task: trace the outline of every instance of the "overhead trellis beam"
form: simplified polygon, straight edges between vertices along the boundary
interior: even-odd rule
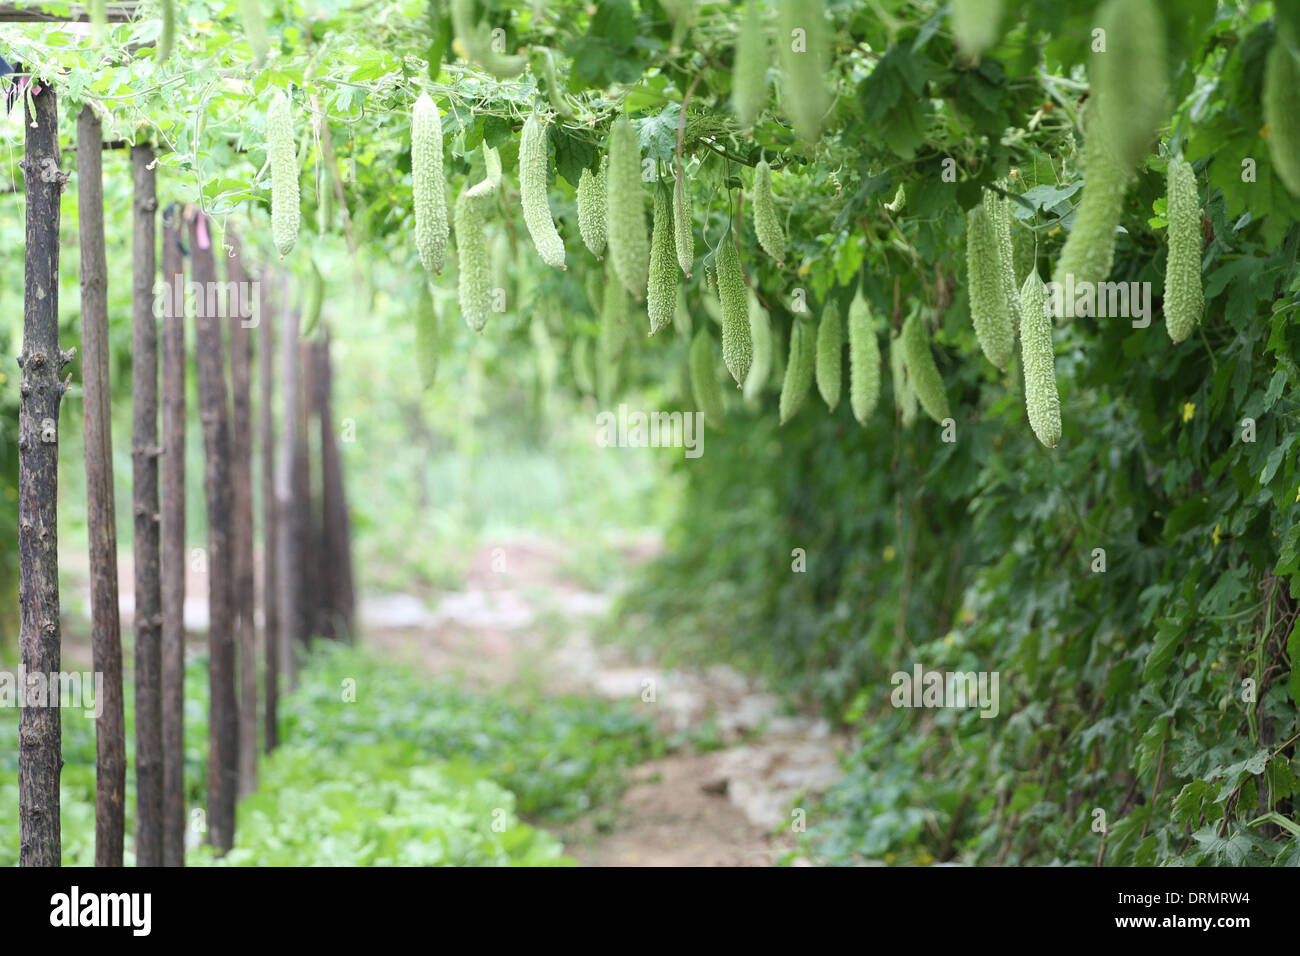
[[[90,22],[88,8],[84,5],[72,5],[54,4],[49,7],[17,3],[0,3],[0,23]],[[133,0],[127,2],[106,3],[106,20],[111,23],[124,23],[134,21],[139,7],[138,3]]]

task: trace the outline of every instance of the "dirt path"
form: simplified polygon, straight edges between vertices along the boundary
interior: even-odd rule
[[[407,595],[364,600],[360,613],[368,642],[439,675],[453,675],[470,687],[526,686],[548,692],[631,700],[666,733],[707,745],[701,749],[689,745],[638,768],[612,820],[583,819],[559,831],[570,853],[585,865],[642,866],[771,866],[794,847],[791,809],[802,795],[821,792],[839,776],[837,753],[844,743],[821,721],[782,712],[780,701],[728,667],[691,671],[666,671],[646,652],[637,653],[601,637],[609,606],[629,567],[657,552],[657,540],[628,540],[604,568],[582,568],[582,580],[602,582],[600,591],[582,587],[566,569],[566,551],[555,542],[530,537],[488,543],[473,557],[462,590],[443,594],[433,607]]]

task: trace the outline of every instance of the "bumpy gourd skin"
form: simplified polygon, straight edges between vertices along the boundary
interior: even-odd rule
[[[485,326],[490,312],[490,286],[491,268],[490,255],[485,232],[485,205],[487,201],[484,195],[474,195],[471,190],[460,194],[455,207],[455,229],[458,258],[458,292],[462,314],[469,327],[476,332],[481,332]]]
[[[848,322],[850,369],[850,406],[856,420],[865,427],[878,402],[880,389],[881,356],[868,305],[859,289],[850,304]]]
[[[1021,308],[1021,354],[1024,377],[1026,406],[1031,428],[1040,442],[1048,448],[1055,448],[1060,442],[1062,431],[1059,398],[1056,380],[1052,339],[1052,320],[1046,310],[1046,288],[1036,273],[1031,272],[1020,290]]]
[[[427,94],[421,94],[415,105],[412,120],[412,172],[416,246],[423,266],[427,271],[440,274],[444,267],[449,228],[443,171],[443,149],[441,119],[436,104]]]
[[[650,325],[649,336],[655,335],[672,321],[676,310],[679,276],[678,265],[675,258],[672,209],[667,184],[661,183],[655,191],[653,225],[646,304]]]
[[[732,79],[732,105],[737,120],[743,129],[751,127],[763,105],[767,94],[767,70],[769,63],[767,40],[760,10],[756,0],[750,0],[747,12],[735,50]]]
[[[673,217],[674,243],[678,263],[683,273],[688,279],[691,275],[694,258],[694,240],[692,228],[692,217],[689,187],[683,170],[679,170],[674,183],[673,209],[672,213]]]
[[[743,390],[746,401],[752,403],[756,402],[765,385],[772,366],[773,354],[772,336],[769,316],[766,310],[756,301],[751,300],[749,306],[750,327],[753,356],[750,367],[743,385]]]
[[[239,4],[244,24],[245,37],[254,55],[254,66],[260,67],[264,62],[269,52],[270,45],[260,0],[240,0]]]
[[[1189,163],[1181,157],[1173,157],[1169,163],[1167,177],[1167,213],[1169,250],[1166,269],[1163,305],[1168,333],[1174,344],[1185,340],[1201,322],[1204,304],[1201,269],[1203,243],[1201,228],[1201,209],[1195,175]]]
[[[902,336],[902,343],[907,374],[921,406],[931,418],[940,423],[949,416],[949,406],[942,380],[934,360],[927,331],[918,313],[914,313],[905,321]]]
[[[1268,140],[1271,160],[1278,177],[1293,195],[1300,197],[1300,115],[1295,102],[1300,85],[1300,62],[1291,30],[1279,29],[1267,58],[1262,101],[1263,117],[1269,129]]]
[[[272,184],[271,212],[273,241],[282,258],[291,251],[296,241],[300,220],[298,170],[292,118],[287,95],[279,89],[274,96],[268,109],[265,128]]]
[[[1106,50],[1092,52],[1089,67],[1089,77],[1094,105],[1098,107],[1099,119],[1096,125],[1116,163],[1124,170],[1131,171],[1145,158],[1161,125],[1168,120],[1168,82],[1163,20],[1153,0],[1109,0],[1097,11],[1097,23],[1105,32]]]
[[[438,361],[439,335],[439,317],[428,287],[428,282],[421,277],[416,315],[415,336],[416,355],[422,387],[428,389],[435,380]]]
[[[755,167],[753,193],[753,202],[754,228],[761,247],[779,266],[784,264],[785,237],[776,213],[772,191],[770,165],[762,159]]]
[[[692,390],[697,406],[704,414],[707,423],[720,430],[723,424],[725,413],[722,393],[715,374],[714,355],[710,337],[706,328],[702,328],[697,331],[690,349],[689,361]]]
[[[801,408],[811,387],[814,370],[814,347],[811,328],[796,319],[791,329],[789,353],[779,401],[779,424],[784,425]]]
[[[784,79],[781,89],[783,110],[802,140],[809,145],[815,145],[820,137],[822,123],[830,102],[827,85],[829,57],[829,29],[827,25],[823,0],[779,0],[776,42]]]
[[[565,246],[556,228],[549,208],[547,190],[547,143],[544,129],[535,115],[526,120],[522,130],[519,151],[519,176],[521,201],[526,226],[540,256],[546,265],[556,268],[565,268]]]
[[[843,334],[837,305],[832,301],[825,306],[818,328],[816,346],[815,378],[818,390],[832,413],[840,401],[842,386],[842,360]]]
[[[902,341],[902,331],[891,335],[889,357],[895,404],[899,412],[901,423],[905,428],[910,428],[915,421],[918,405],[916,396],[907,375],[906,363]]]
[[[1117,227],[1121,217],[1124,198],[1131,180],[1131,174],[1117,163],[1106,147],[1100,130],[1090,123],[1090,133],[1085,144],[1085,184],[1073,226],[1060,255],[1053,278],[1058,283],[1065,287],[1067,275],[1072,275],[1076,286],[1082,282],[1101,283],[1108,278],[1113,262]]]
[[[589,168],[584,168],[581,174],[577,190],[577,208],[580,234],[586,246],[597,259],[602,259],[606,248],[606,183],[605,168],[603,163],[594,175]]]
[[[717,284],[722,313],[722,351],[725,364],[738,385],[743,385],[752,360],[752,344],[750,336],[747,291],[733,236],[729,232],[721,241],[717,256]]]
[[[607,207],[607,243],[614,272],[626,288],[639,302],[645,298],[648,278],[649,238],[646,231],[639,145],[636,134],[630,122],[624,117],[615,122],[609,138],[606,203]]]
[[[1002,10],[1002,0],[951,0],[951,27],[958,47],[965,56],[972,59],[977,57],[998,40],[998,28]]]
[[[967,215],[966,252],[971,316],[977,339],[986,357],[999,369],[1005,369],[1009,363],[1014,342],[1014,330],[1005,290],[1005,277],[1000,249],[999,229],[987,205],[983,203],[972,208]]]
[[[1001,287],[1006,306],[1007,321],[1011,328],[1012,339],[1021,322],[1019,287],[1015,277],[1014,248],[1011,232],[1012,211],[1010,199],[987,190],[984,197],[985,205],[993,215],[1001,280]],[[1008,350],[1008,354],[1015,349],[1013,345]],[[1001,186],[1006,189],[1007,184],[1003,182]]]

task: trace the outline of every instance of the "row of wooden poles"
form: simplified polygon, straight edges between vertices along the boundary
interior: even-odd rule
[[[286,276],[265,269],[253,284],[236,235],[226,231],[225,289],[251,289],[252,318],[239,315],[239,294],[223,300],[206,292],[219,288],[211,223],[198,209],[172,206],[163,214],[161,278],[156,263],[158,207],[152,147],[133,145],[132,424],[135,626],[134,678],[137,865],[183,866],[187,828],[202,829],[219,854],[233,846],[236,800],[256,789],[260,707],[266,751],[276,745],[280,680],[296,687],[299,648],[314,635],[349,639],[354,609],[349,529],[339,450],[333,430],[329,338],[302,341]],[[26,186],[25,306],[21,367],[19,510],[21,658],[26,675],[60,673],[61,640],[56,512],[59,408],[69,380],[60,377],[76,352],[58,346],[59,198],[68,177],[60,171],[55,90],[43,85],[28,101],[23,169]],[[77,183],[81,261],[82,357],[94,671],[103,677],[102,714],[96,722],[96,865],[123,865],[126,766],[122,659],[111,443],[107,284],[104,226],[101,122],[87,106],[77,121]],[[192,555],[185,538],[186,296],[163,298],[160,363],[156,283],[186,290],[186,257],[190,282],[197,283],[194,353],[205,461],[210,717],[207,808],[201,816],[185,806],[183,713],[185,572]],[[61,718],[58,706],[24,706],[20,718],[20,865],[60,865]],[[260,436],[261,562],[256,561],[253,481],[254,431]],[[258,422],[254,428],[252,395],[253,331],[257,330]],[[260,696],[256,608],[261,607],[262,687]],[[310,429],[313,416],[320,425],[314,452]],[[276,379],[282,402],[276,436]]]

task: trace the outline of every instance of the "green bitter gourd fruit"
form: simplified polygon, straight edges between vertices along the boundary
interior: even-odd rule
[[[927,330],[918,312],[913,312],[905,322],[902,334],[903,355],[908,378],[921,406],[932,419],[940,423],[949,417],[949,406],[943,382],[934,359]]]
[[[566,268],[564,244],[557,230],[549,208],[547,190],[548,159],[546,133],[536,115],[532,115],[524,122],[519,147],[519,171],[520,191],[525,223],[536,248],[544,263],[555,268]]]
[[[779,220],[776,213],[772,191],[770,165],[762,159],[755,168],[753,191],[753,211],[755,232],[762,248],[780,266],[784,264],[785,237]]]
[[[752,360],[752,345],[750,337],[747,290],[735,245],[734,237],[729,231],[722,241],[717,254],[717,279],[718,295],[722,310],[722,349],[724,361],[738,386],[743,385]]]
[[[299,173],[296,154],[293,125],[288,98],[283,90],[277,90],[267,111],[265,132],[269,158],[272,183],[271,211],[273,240],[281,257],[286,256],[295,244],[300,222],[299,193]]]
[[[811,329],[796,319],[792,326],[789,345],[789,354],[779,400],[779,424],[784,425],[800,409],[811,387],[814,371],[814,360],[815,344],[811,341],[812,335]]]
[[[645,224],[640,149],[636,133],[629,121],[624,117],[615,122],[609,137],[606,203],[607,207],[607,242],[614,273],[639,302],[645,298],[648,275],[649,243]]]
[[[580,176],[577,192],[577,208],[580,234],[586,246],[598,260],[603,258],[606,246],[606,177],[603,161],[594,174],[590,168],[584,168]]]
[[[1204,303],[1201,269],[1202,248],[1201,209],[1195,175],[1189,163],[1181,157],[1172,157],[1168,164],[1166,212],[1169,250],[1166,268],[1163,306],[1168,334],[1174,343],[1181,342],[1190,335],[1201,321]]]
[[[1026,406],[1031,427],[1035,435],[1044,446],[1055,449],[1061,439],[1061,423],[1059,398],[1056,380],[1052,336],[1052,320],[1047,310],[1045,285],[1036,273],[1031,272],[1020,290],[1022,318],[1021,331],[1021,354],[1024,378]]]
[[[676,310],[679,279],[678,265],[675,261],[672,206],[669,196],[669,189],[666,183],[660,182],[655,190],[653,202],[653,223],[646,304],[650,325],[649,335],[653,336],[670,323]]]
[[[441,117],[435,103],[427,93],[422,93],[414,105],[411,130],[411,154],[416,247],[422,264],[427,271],[440,274],[444,266],[449,229],[443,170],[443,149]]]
[[[850,405],[854,416],[859,423],[865,426],[877,404],[880,390],[881,357],[878,342],[867,303],[859,288],[850,305],[848,319],[850,369]]]
[[[842,361],[843,335],[838,306],[831,300],[824,308],[817,332],[815,366],[815,377],[818,390],[830,411],[834,411],[841,397],[842,383]]]
[[[732,79],[732,106],[737,120],[742,128],[750,128],[767,98],[767,70],[769,63],[768,42],[759,5],[755,0],[750,0],[747,12],[735,50]]]
[[[696,333],[690,349],[689,360],[691,384],[696,405],[705,417],[705,421],[716,429],[721,430],[725,416],[723,395],[716,375],[714,354],[708,330],[702,327]]]

